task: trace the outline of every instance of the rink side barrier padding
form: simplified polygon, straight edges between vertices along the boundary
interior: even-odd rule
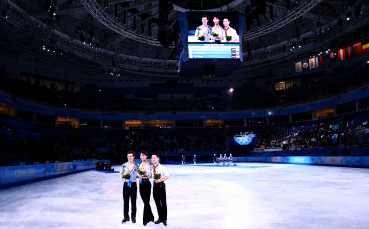
[[[89,161],[67,162],[40,164],[30,165],[10,166],[0,167],[0,188],[28,182],[50,178],[69,174],[83,171],[93,169],[96,167],[97,160],[93,160]],[[98,160],[104,162],[109,163],[109,160]]]
[[[369,156],[258,156],[256,157],[234,157],[234,162],[255,162],[278,163],[299,164],[314,165],[325,165],[334,166],[357,167],[364,167],[369,168]]]

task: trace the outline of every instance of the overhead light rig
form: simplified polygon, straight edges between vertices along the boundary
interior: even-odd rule
[[[55,29],[50,30],[49,26],[33,17],[28,16],[26,12],[19,7],[13,1],[9,0],[7,10],[7,16],[6,20],[15,26],[26,31],[30,34],[38,38],[44,45],[47,52],[46,46],[53,47],[58,50],[64,50],[61,52],[67,52],[100,64],[103,66],[110,66],[112,59],[118,68],[122,68],[124,72],[129,72],[140,75],[139,74],[160,76],[173,75],[177,76],[176,60],[167,60],[165,61],[157,59],[141,58],[122,54],[118,54],[114,52],[92,46],[85,40],[85,44],[79,39],[75,39]]]
[[[87,11],[97,20],[111,30],[125,37],[129,38],[133,40],[138,41],[143,43],[161,47],[162,46],[160,42],[156,37],[148,36],[133,31],[117,22],[107,14],[105,12],[102,6],[95,0],[81,0],[82,3]]]

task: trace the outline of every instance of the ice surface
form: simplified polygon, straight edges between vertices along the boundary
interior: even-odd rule
[[[248,228],[252,229],[299,228],[335,229],[340,228],[369,228],[369,169],[296,165],[286,164],[244,163],[234,167],[220,167],[199,165],[166,165],[171,177],[166,183],[168,210],[168,227],[151,223],[144,227],[142,223],[143,204],[139,192],[137,199],[137,223],[121,224],[123,208],[122,191],[122,182],[118,173],[105,173],[94,171],[89,171],[57,178],[0,190],[0,228],[73,228],[192,228]],[[151,205],[156,220],[157,212],[153,198],[151,198]],[[114,166],[115,170],[119,170],[119,166]]]

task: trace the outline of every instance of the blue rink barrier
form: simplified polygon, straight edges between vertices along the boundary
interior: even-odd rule
[[[5,187],[11,186],[17,184],[23,183],[55,177],[83,171],[95,168],[97,160],[90,161],[68,162],[55,163],[41,164],[30,165],[10,166],[0,167],[0,188]],[[111,162],[108,160],[98,160],[108,163]]]
[[[255,157],[266,156],[295,156],[299,155],[304,156],[306,155],[311,156],[339,156],[343,155],[350,156],[362,156],[368,154],[369,150],[369,147],[365,146],[360,146],[360,147],[338,148],[316,148],[297,150],[289,150],[273,151],[269,151],[265,150],[252,152],[251,156]]]
[[[358,167],[364,167],[369,168],[369,156],[261,156],[259,157],[234,157],[234,162],[255,162],[278,163],[299,164],[314,165],[326,165],[335,166]]]

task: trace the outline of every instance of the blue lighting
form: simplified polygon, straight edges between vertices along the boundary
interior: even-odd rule
[[[249,145],[252,141],[255,136],[255,134],[250,134],[248,135],[238,135],[234,136],[234,140],[235,140],[237,144],[242,145]]]
[[[288,158],[289,162],[289,163],[302,164],[312,164],[312,160],[311,157],[299,156],[293,156]]]

